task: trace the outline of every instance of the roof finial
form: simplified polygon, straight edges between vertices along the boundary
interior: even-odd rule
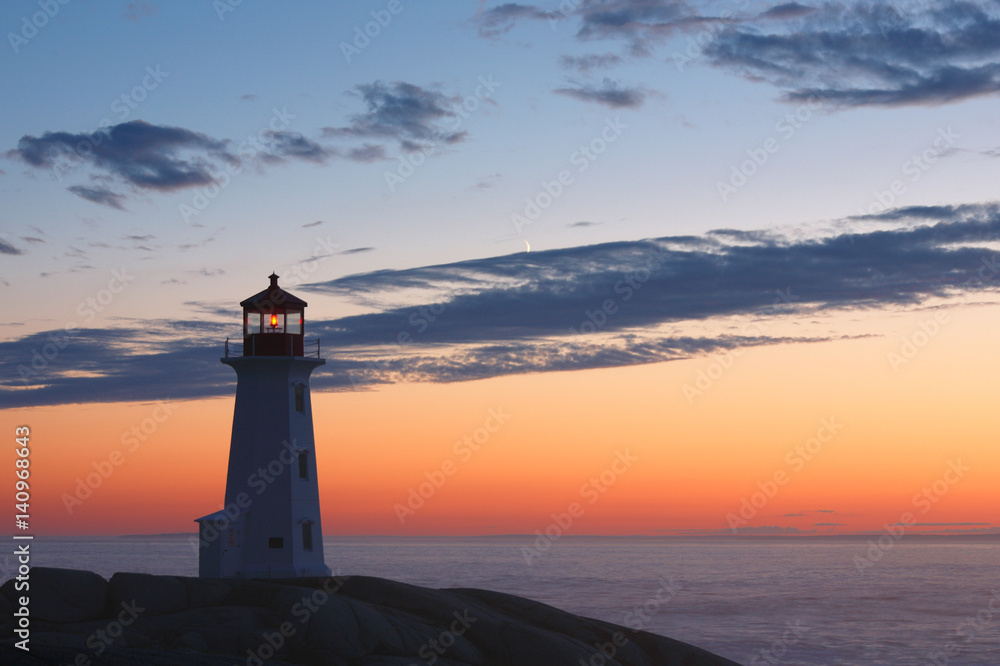
[[[276,288],[278,287],[277,280],[280,277],[273,272],[272,273],[269,277],[270,281],[270,287],[272,288]]]

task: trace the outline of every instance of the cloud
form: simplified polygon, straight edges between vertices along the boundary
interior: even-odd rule
[[[902,525],[922,527],[942,527],[965,526],[977,526],[975,527],[984,526],[989,527],[992,523],[984,522],[951,522],[929,523],[893,523],[893,526]]]
[[[92,179],[105,183],[116,182],[133,189],[166,192],[212,184],[224,165],[240,165],[241,159],[228,149],[231,142],[179,127],[160,126],[137,120],[116,125],[91,133],[46,132],[40,137],[22,135],[16,148],[6,152],[7,156],[22,161],[35,168],[64,173],[75,166],[85,164],[93,168]],[[293,159],[322,164],[337,153],[295,132],[266,130],[261,134],[258,151],[253,155],[266,163],[282,163]],[[92,202],[120,209],[126,196],[107,185],[77,185],[67,188],[73,193]]]
[[[386,155],[384,146],[376,144],[369,144],[367,143],[362,146],[353,148],[348,151],[346,156],[353,161],[362,162],[372,162],[386,159]]]
[[[258,99],[258,96],[255,94],[249,93],[241,95],[239,99],[242,101],[254,101]]]
[[[622,63],[621,57],[612,53],[605,53],[603,54],[591,54],[583,56],[560,56],[559,63],[563,68],[575,70],[581,73],[588,73],[594,69],[603,69]]]
[[[20,255],[24,254],[23,250],[19,249],[1,238],[0,239],[0,254],[13,255]]]
[[[700,28],[708,24],[727,22],[727,18],[702,15],[685,2],[676,0],[613,0],[609,2],[585,2],[580,4],[576,13],[582,23],[577,36],[583,39],[626,38],[631,44],[632,52],[641,53],[645,51],[649,40],[657,40],[685,29]]]
[[[20,239],[30,244],[41,243],[47,243],[44,239],[38,237],[30,236],[22,236]]]
[[[814,523],[814,527],[824,527],[843,526],[843,523],[826,522]]]
[[[365,112],[352,116],[350,125],[343,127],[327,127],[322,130],[325,137],[363,137],[395,140],[407,151],[419,150],[421,146],[436,142],[451,144],[464,140],[466,133],[444,128],[445,123],[458,126],[459,117],[453,109],[459,98],[446,96],[442,93],[405,82],[395,82],[387,84],[377,80],[375,83],[356,86],[353,93],[361,97],[367,108]],[[357,155],[368,160],[382,157],[376,152],[377,146],[365,144]]]
[[[624,88],[617,82],[605,78],[599,86],[591,84],[577,84],[573,87],[555,88],[554,93],[565,95],[581,101],[597,103],[613,108],[637,108],[644,102],[645,96],[640,88]]]
[[[126,7],[122,17],[132,21],[138,22],[140,17],[147,17],[152,16],[159,12],[159,8],[155,3],[145,2],[129,2]]]
[[[373,247],[358,247],[341,251],[341,252],[336,253],[342,255],[349,255],[370,252],[376,249]]]
[[[587,221],[579,221],[565,225],[572,228],[582,228],[596,226],[602,224],[601,222]]]
[[[335,319],[309,319],[308,331],[339,352],[314,378],[318,391],[406,381],[453,382],[515,374],[605,368],[678,360],[741,347],[834,340],[825,327],[808,330],[807,324],[823,313],[889,307],[918,307],[931,297],[947,298],[996,289],[1000,283],[1000,256],[983,246],[1000,236],[1000,203],[961,206],[913,207],[839,222],[840,231],[808,238],[784,236],[776,232],[723,230],[698,236],[677,236],[518,253],[438,265],[361,273],[295,288],[300,291],[337,295],[370,305],[369,311]],[[19,366],[30,367],[33,350],[45,345],[47,332],[0,343],[0,397],[11,406],[76,401],[217,395],[232,390],[225,370],[206,363],[198,372],[217,373],[202,386],[202,376],[163,372],[165,359],[215,358],[218,348],[205,342],[240,330],[235,296],[231,326],[194,322],[177,330],[156,322],[114,330],[115,345],[108,345],[107,331],[82,330],[45,370],[22,383]],[[795,336],[764,333],[757,321],[804,324]],[[856,231],[859,222],[879,224],[875,231]],[[136,352],[121,356],[123,346]]]
[[[453,315],[439,318],[426,334],[435,342],[505,339],[564,334],[604,297],[642,296],[642,307],[623,308],[601,328],[605,332],[676,321],[751,313],[772,305],[776,291],[788,287],[796,300],[784,306],[789,312],[808,307],[864,307],[888,304],[914,304],[931,295],[945,295],[973,276],[988,252],[960,244],[990,241],[1000,230],[1000,214],[995,203],[978,206],[942,207],[935,212],[939,223],[864,233],[848,233],[797,242],[769,232],[717,232],[699,236],[668,237],[508,255],[435,266],[352,275],[307,287],[344,296],[392,293],[401,290],[433,290]],[[362,337],[385,318],[393,318],[405,328],[408,309],[365,315],[349,321]],[[927,209],[917,207],[887,213],[886,220],[926,220]],[[625,289],[620,282],[636,271],[650,272],[641,289]]]
[[[755,15],[724,10],[718,15],[704,15],[698,8],[680,0],[608,0],[604,2],[579,2],[564,11],[546,12],[532,5],[506,4],[480,15],[480,33],[490,38],[510,31],[518,21],[571,19],[579,26],[576,36],[579,41],[621,41],[634,56],[650,56],[654,48],[682,32],[698,32],[698,42],[709,63],[755,81],[767,82],[781,90],[783,100],[796,103],[818,98],[840,107],[936,105],[1000,93],[1000,5],[983,0],[956,2],[928,1],[901,6],[881,1],[866,3],[827,2],[814,8],[793,1],[777,4]],[[560,59],[562,66],[582,71],[614,62],[597,54],[581,57],[565,56]]]
[[[288,158],[303,160],[321,164],[326,162],[331,157],[335,155],[335,151],[328,149],[296,132],[278,131],[268,131],[264,133],[267,150],[261,154],[265,161],[274,162],[284,161]]]
[[[499,182],[502,177],[501,173],[497,172],[489,175],[479,180],[472,188],[475,189],[483,190],[492,188]]]
[[[492,39],[510,31],[518,22],[544,20],[552,24],[556,21],[573,19],[579,26],[576,36],[581,41],[618,39],[625,41],[633,55],[641,56],[650,55],[653,44],[681,31],[701,30],[708,26],[713,29],[737,20],[727,16],[705,16],[682,0],[610,0],[603,2],[591,1],[560,4],[557,11],[547,11],[535,6],[509,3],[478,15],[479,35]]]
[[[521,20],[557,20],[564,17],[561,13],[548,11],[532,6],[513,3],[506,3],[477,14],[476,20],[479,26],[479,34],[484,37],[491,38],[496,38],[508,32]]]
[[[310,223],[306,223],[302,225],[301,224],[302,228],[310,228],[318,226],[324,224],[324,221],[320,220],[315,221]]]
[[[760,14],[760,18],[784,19],[799,18],[815,12],[815,8],[802,5],[796,2],[789,2],[772,7]]]
[[[801,12],[789,5],[779,5],[770,11],[787,16],[798,14],[796,20],[772,26],[742,24],[726,27],[704,51],[713,64],[755,80],[768,82],[782,90],[784,99],[791,102],[819,98],[843,107],[937,105],[1000,92],[1000,10],[995,3],[967,2],[947,3],[933,2],[904,9],[878,2],[870,4],[826,4],[814,12]]]
[[[121,203],[125,197],[106,188],[101,187],[71,186],[67,188],[70,192],[87,200],[114,208],[120,210],[126,210]]]
[[[183,151],[191,151],[200,156],[233,159],[226,151],[226,143],[183,128],[153,125],[142,121],[131,121],[91,133],[46,132],[40,137],[26,135],[19,140],[18,147],[7,154],[35,167],[55,169],[61,160],[76,160],[86,162],[139,188],[167,191],[209,184],[213,179],[203,159],[181,157]]]
[[[750,526],[741,527],[735,530],[742,535],[787,535],[808,534],[815,530],[803,530],[793,527],[784,527],[776,525],[766,525],[754,527]]]

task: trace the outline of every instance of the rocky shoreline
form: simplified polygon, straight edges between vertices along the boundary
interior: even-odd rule
[[[31,570],[29,591],[15,591],[13,579],[0,587],[0,609],[3,638],[0,642],[0,663],[12,665],[71,664],[75,666],[145,664],[153,666],[228,664],[264,665],[311,664],[383,666],[561,665],[572,666],[719,666],[737,664],[699,648],[661,636],[579,616],[518,596],[476,589],[432,589],[366,576],[311,578],[266,582],[117,573],[109,580],[88,571],[37,567]],[[16,647],[20,596],[28,595],[30,653]]]

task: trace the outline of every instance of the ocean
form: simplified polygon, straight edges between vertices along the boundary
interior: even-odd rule
[[[1000,665],[1000,537],[936,537],[907,535],[884,549],[870,545],[867,537],[777,538],[563,537],[527,561],[524,549],[532,547],[532,537],[325,537],[326,563],[340,575],[373,575],[430,587],[473,587],[501,591],[535,599],[567,611],[669,636],[752,666],[780,664],[865,665]],[[32,565],[88,569],[107,577],[118,571],[197,576],[197,552],[186,535],[130,537],[38,537],[32,545]]]

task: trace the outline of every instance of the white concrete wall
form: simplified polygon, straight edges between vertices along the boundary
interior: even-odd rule
[[[294,357],[239,357],[221,359],[236,370],[238,379],[225,499],[226,507],[241,506],[237,557],[223,557],[223,576],[250,577],[281,577],[327,575],[330,571],[324,562],[310,393],[308,383],[311,371],[326,362],[321,359]],[[303,550],[301,524],[304,519],[313,521],[313,551]],[[299,478],[298,452],[306,452],[309,464],[308,479]],[[295,411],[295,384],[304,385],[304,412]],[[279,537],[284,540],[282,549],[269,548],[270,537]]]

